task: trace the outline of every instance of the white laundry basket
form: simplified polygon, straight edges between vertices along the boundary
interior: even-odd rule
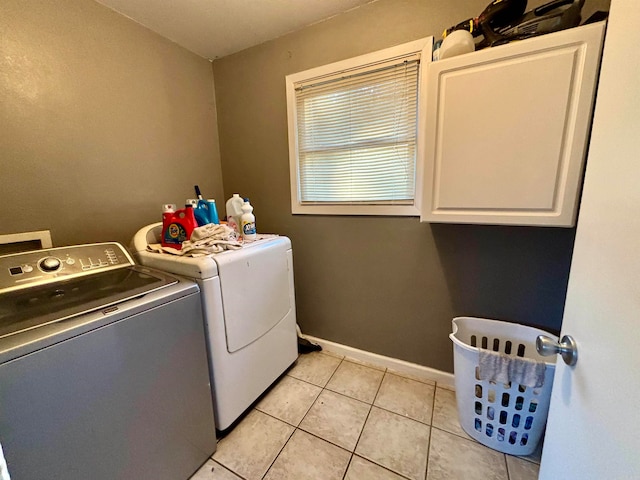
[[[453,332],[450,337],[454,345],[454,364],[457,405],[460,423],[468,435],[490,448],[513,455],[527,455],[533,453],[542,436],[546,424],[555,367],[555,357],[542,357],[536,352],[535,343],[537,335],[545,335],[558,340],[555,336],[536,328],[501,321],[470,317],[453,318]],[[545,362],[546,366],[543,386],[539,388],[526,387],[513,382],[505,384],[482,380],[478,376],[479,348]]]

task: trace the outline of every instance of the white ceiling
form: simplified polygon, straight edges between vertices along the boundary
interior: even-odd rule
[[[163,0],[96,0],[100,3],[124,15],[184,47],[206,58],[213,59],[225,56],[278,37],[375,0]]]

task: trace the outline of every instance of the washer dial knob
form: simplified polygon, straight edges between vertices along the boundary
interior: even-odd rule
[[[39,266],[42,271],[47,272],[54,272],[61,268],[61,263],[59,259],[55,257],[46,257],[39,262]]]

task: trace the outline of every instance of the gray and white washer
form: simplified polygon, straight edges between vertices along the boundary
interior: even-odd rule
[[[0,440],[11,479],[119,480],[132,479],[176,480],[189,478],[216,449],[216,441],[204,331],[198,287],[195,283],[137,265],[123,247],[115,242],[40,250],[0,257]]]

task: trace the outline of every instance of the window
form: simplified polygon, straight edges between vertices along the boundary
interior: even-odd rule
[[[418,216],[421,184],[421,170],[422,136],[417,126],[423,104],[418,95],[422,67],[431,59],[432,37],[291,75],[286,77],[288,112],[292,207],[293,214],[410,215]]]

